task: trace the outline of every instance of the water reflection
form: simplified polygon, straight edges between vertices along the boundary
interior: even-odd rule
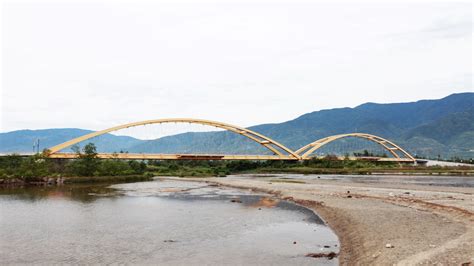
[[[109,187],[111,184],[68,184],[59,186],[53,185],[20,187],[0,188],[0,196],[9,197],[13,199],[32,201],[45,200],[52,200],[56,199],[77,201],[85,203],[94,201],[100,198],[97,196],[115,196],[117,191]]]
[[[254,194],[249,191],[216,187],[201,183],[166,181],[155,181],[114,185],[67,185],[60,187],[43,187],[0,190],[0,264],[108,264],[113,263],[174,265],[179,264],[242,265],[246,264],[273,265],[317,265],[337,265],[337,259],[331,260],[304,257],[308,253],[338,251],[338,239],[311,210],[262,194]]]

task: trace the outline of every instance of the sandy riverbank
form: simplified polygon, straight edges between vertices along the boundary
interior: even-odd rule
[[[301,179],[296,183],[290,183],[284,180],[275,182],[275,177],[242,178],[232,177],[230,178],[189,178],[189,180],[213,182],[222,185],[267,192],[284,199],[289,199],[312,209],[320,215],[337,234],[341,242],[341,249],[339,257],[341,265],[394,265],[434,264],[451,265],[459,265],[474,261],[474,188],[450,187],[402,184],[405,177],[400,177],[400,184],[360,183],[345,180]],[[391,244],[394,248],[386,248],[387,244]]]

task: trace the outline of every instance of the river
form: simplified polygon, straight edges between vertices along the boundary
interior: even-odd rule
[[[279,200],[269,195],[242,190],[212,186],[205,183],[164,180],[159,179],[154,181],[111,185],[72,185],[7,189],[0,189],[0,264],[108,264],[113,263],[130,264],[191,265],[315,265],[337,265],[337,259],[305,257],[307,253],[339,252],[339,243],[336,236],[317,215],[307,209],[289,202]]]
[[[339,175],[335,174],[331,175],[322,175],[310,174],[306,175],[300,174],[273,174],[269,175],[261,174],[248,174],[246,175],[241,175],[229,176],[226,178],[247,178],[268,179],[277,178],[292,180],[290,179],[305,180],[330,180],[339,182],[372,183],[390,185],[411,185],[432,186],[455,187],[464,187],[469,188],[474,187],[474,178],[471,176],[439,176],[435,175],[431,176],[421,175],[389,175],[385,174],[357,175]]]

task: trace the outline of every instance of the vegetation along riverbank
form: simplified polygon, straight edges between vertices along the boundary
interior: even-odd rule
[[[115,182],[124,182],[149,180],[154,176],[203,177],[221,177],[232,174],[249,173],[288,173],[311,174],[399,174],[422,175],[474,175],[474,167],[464,166],[457,166],[453,167],[401,165],[393,162],[382,162],[351,160],[340,160],[333,156],[328,156],[300,162],[296,161],[154,161],[121,160],[117,159],[98,159],[96,147],[91,143],[84,146],[81,150],[77,149],[78,159],[51,159],[39,154],[27,157],[23,157],[13,154],[8,156],[0,157],[0,184],[33,184],[54,183]]]

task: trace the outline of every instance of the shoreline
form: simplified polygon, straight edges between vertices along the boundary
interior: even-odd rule
[[[433,170],[429,171],[423,170],[411,170],[389,169],[355,169],[311,168],[304,168],[299,170],[290,168],[286,169],[282,168],[272,169],[267,169],[256,171],[250,172],[235,173],[238,174],[255,174],[259,175],[266,174],[290,174],[313,175],[362,175],[388,175],[411,176],[431,176],[435,177],[440,176],[465,176],[470,177],[474,176],[474,171],[472,167],[467,170]]]
[[[369,184],[359,184],[329,180],[316,180],[298,179],[305,183],[270,182],[269,177],[257,178],[235,178],[173,178],[177,180],[185,180],[212,183],[223,186],[268,193],[284,200],[289,200],[312,210],[325,221],[338,237],[341,244],[338,258],[341,265],[364,264],[397,264],[404,265],[441,263],[442,264],[454,264],[473,263],[474,255],[474,214],[472,206],[474,199],[472,188],[436,187],[417,185],[403,185],[398,188],[391,185],[373,183]],[[394,248],[387,248],[388,244]]]
[[[92,184],[96,183],[119,182],[136,182],[152,180],[155,176],[175,178],[173,177],[185,178],[206,179],[238,175],[271,176],[277,176],[282,174],[295,175],[330,175],[353,176],[387,176],[410,177],[414,176],[419,177],[447,177],[451,176],[464,177],[474,177],[474,167],[467,170],[446,171],[446,169],[439,171],[409,171],[389,169],[382,170],[378,169],[365,170],[349,169],[315,168],[313,169],[309,168],[304,171],[299,171],[292,168],[286,169],[269,169],[263,170],[238,172],[225,175],[220,175],[216,176],[210,175],[180,175],[173,173],[168,174],[148,172],[144,174],[92,176],[51,176],[39,177],[31,181],[27,181],[21,178],[0,178],[0,189],[7,187],[27,187],[68,184],[77,183],[88,183]]]

